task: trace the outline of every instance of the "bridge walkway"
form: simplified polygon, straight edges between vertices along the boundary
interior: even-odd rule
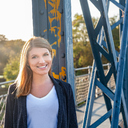
[[[95,122],[97,120],[107,112],[106,107],[103,96],[99,96],[99,97],[95,99],[93,109],[91,123]],[[83,106],[77,107],[76,111],[78,124],[79,128],[82,128],[82,126],[84,115],[85,109],[85,105],[81,105]],[[102,123],[102,124],[97,127],[98,128],[110,128],[110,123],[108,118],[107,120]],[[120,114],[120,118],[119,122],[121,125],[121,121],[122,117]]]

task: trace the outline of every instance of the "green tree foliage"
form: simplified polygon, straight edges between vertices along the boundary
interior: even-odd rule
[[[7,60],[11,60],[9,59],[14,57],[14,59],[16,55],[20,53],[24,43],[26,43],[20,39],[16,40],[8,40],[4,35],[0,35],[0,74],[2,75],[3,74],[3,70],[5,66],[9,61]]]
[[[7,40],[7,39],[4,35],[0,35],[0,74],[3,74],[3,69],[6,63],[8,58],[6,54],[6,52],[4,52],[5,46],[4,48],[5,43]]]
[[[4,74],[3,74],[5,79],[8,81],[13,80],[15,80],[18,74],[19,70],[20,55],[20,54],[18,54],[14,56],[10,56],[8,62],[5,67],[4,70]]]
[[[74,66],[75,68],[84,67],[91,65],[92,65],[93,58],[90,45],[88,36],[86,27],[83,16],[78,14],[77,14],[73,17],[75,18],[72,23],[73,29],[72,31],[73,35],[73,50],[74,62]],[[95,28],[95,26],[98,20],[96,18],[92,18],[93,24]]]
[[[86,27],[83,16],[82,15],[76,14],[74,17],[74,19],[72,23],[73,29],[72,28],[73,38],[73,52],[74,62],[74,66],[75,68],[84,67],[91,65],[92,65],[93,58],[90,44],[88,36]],[[112,32],[116,50],[120,51],[119,50],[119,29],[117,26]],[[111,25],[115,23],[116,22],[116,18],[118,17],[115,16],[109,19]],[[94,18],[93,16],[92,20],[94,28],[95,28],[96,25],[98,21],[98,18]],[[104,58],[106,57],[102,57],[102,62],[104,63],[108,63],[108,61]],[[81,72],[77,73],[79,74],[83,73]]]

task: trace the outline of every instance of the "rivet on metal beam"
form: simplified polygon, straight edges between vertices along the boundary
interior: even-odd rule
[[[64,58],[65,58],[65,53],[62,53],[61,57]]]
[[[63,80],[66,80],[66,76],[64,76]]]
[[[63,13],[63,9],[61,9],[58,11],[62,14]]]
[[[62,36],[64,36],[64,31],[63,31],[59,34]]]
[[[44,11],[42,10],[40,10],[40,14],[43,15],[44,13]]]
[[[40,35],[42,36],[40,37],[44,37],[45,35],[43,31]]]

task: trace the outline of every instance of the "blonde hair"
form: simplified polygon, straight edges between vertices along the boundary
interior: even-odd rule
[[[31,49],[35,47],[40,48],[47,48],[51,54],[52,57],[52,49],[49,43],[46,39],[39,37],[33,37],[27,41],[24,45],[21,52],[20,65],[19,73],[17,78],[15,82],[16,82],[17,90],[16,96],[18,97],[23,96],[25,96],[29,94],[31,89],[32,79],[33,79],[33,75],[32,71],[28,65],[28,54]],[[50,68],[49,73],[51,76],[51,70]]]

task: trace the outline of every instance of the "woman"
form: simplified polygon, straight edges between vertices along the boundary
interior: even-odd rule
[[[50,77],[51,72],[52,58],[52,50],[49,43],[44,38],[38,37],[34,37],[24,44],[21,54],[20,65],[20,70],[17,78],[14,84],[9,87],[8,95],[7,100],[5,116],[5,123],[4,128],[77,128],[77,123],[74,103],[73,98],[73,96],[71,88],[69,84],[60,80],[54,79],[51,75]]]

